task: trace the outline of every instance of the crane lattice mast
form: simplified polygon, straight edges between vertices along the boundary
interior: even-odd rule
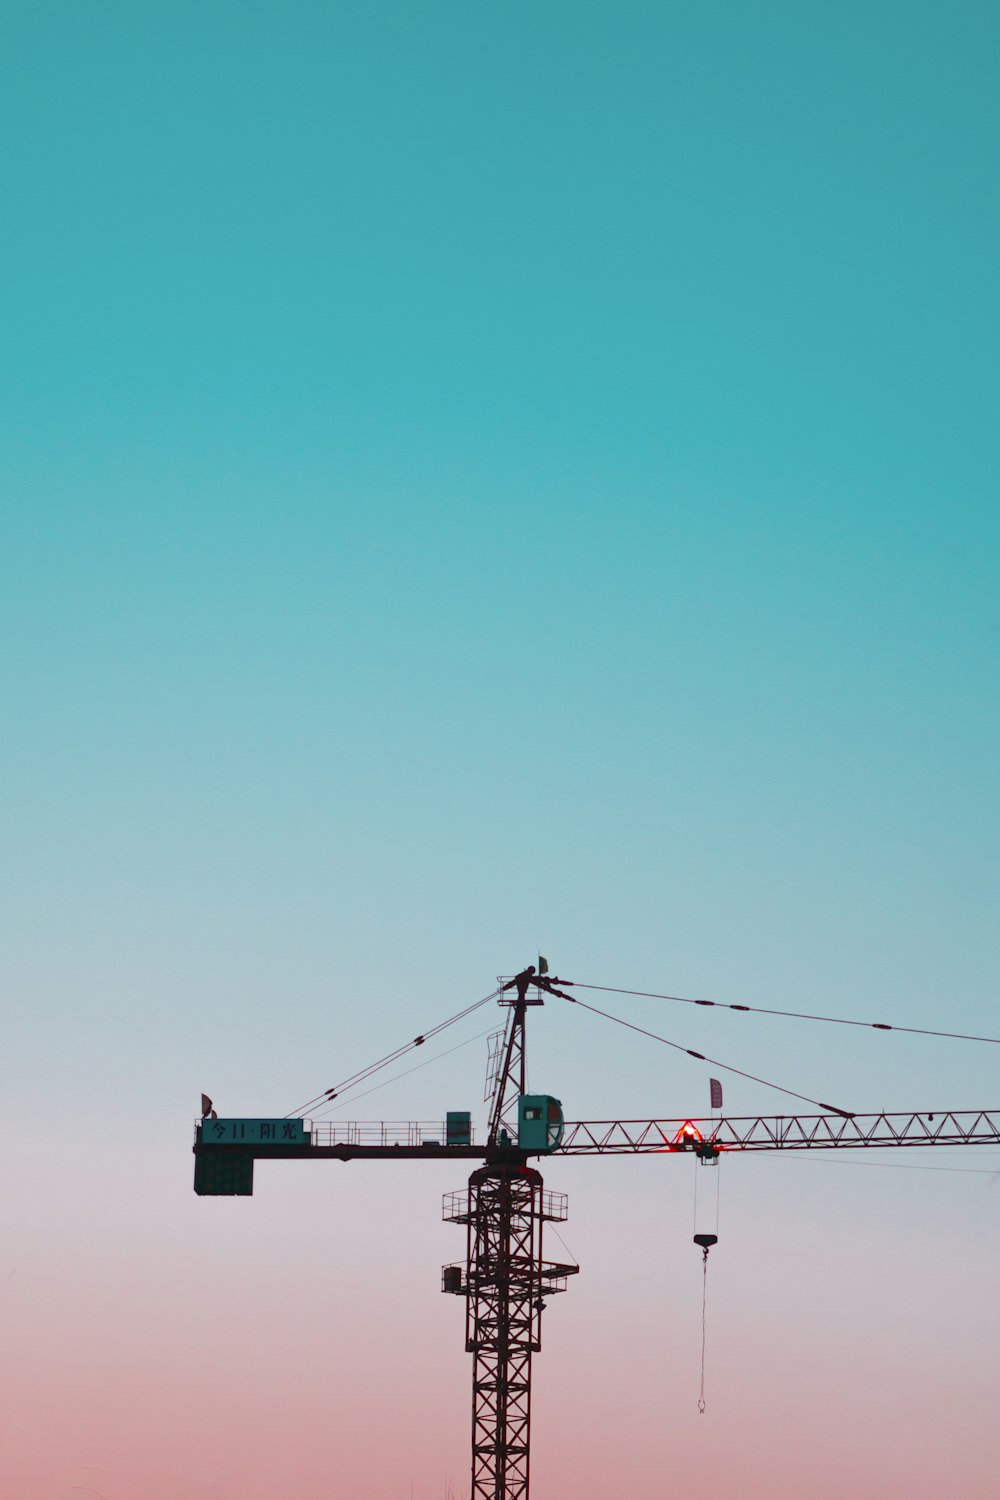
[[[518,1142],[518,1104],[527,1094],[525,1024],[527,1005],[542,1003],[541,990],[551,984],[531,966],[502,988],[501,1001],[513,990],[490,1122],[485,1165],[471,1174],[467,1193],[447,1196],[444,1218],[467,1227],[466,1265],[443,1268],[442,1289],[466,1298],[466,1350],[473,1355],[472,1446],[472,1500],[527,1500],[529,1489],[532,1355],[541,1350],[541,1319],[546,1297],[562,1291],[578,1267],[544,1260],[542,1246],[544,1223],[566,1218],[566,1195],[545,1193],[541,1173],[529,1167]]]

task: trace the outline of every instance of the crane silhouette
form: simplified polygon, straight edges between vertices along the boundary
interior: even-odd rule
[[[549,976],[543,959],[504,981],[488,996],[311,1101],[292,1117],[243,1119],[216,1117],[203,1109],[195,1135],[195,1192],[205,1196],[252,1196],[256,1159],[363,1160],[422,1160],[443,1158],[478,1162],[464,1190],[444,1195],[444,1218],[466,1228],[465,1259],[442,1268],[442,1290],[466,1301],[466,1351],[473,1356],[471,1500],[529,1500],[532,1360],[542,1347],[541,1320],[548,1297],[563,1292],[579,1266],[545,1258],[544,1226],[567,1218],[567,1196],[546,1190],[541,1172],[528,1161],[542,1157],[692,1153],[705,1165],[717,1163],[720,1153],[1000,1145],[1000,1109],[860,1114],[821,1103],[819,1114],[565,1122],[560,1100],[527,1092],[526,1018],[529,1009],[553,998],[583,1004],[571,991],[574,982]],[[452,1113],[443,1127],[415,1122],[402,1126],[313,1121],[306,1115],[494,999],[508,1012],[491,1079],[491,1108],[486,1142],[474,1143],[469,1113]],[[695,1235],[706,1259],[715,1235]],[[920,1030],[848,1021],[880,1030]],[[715,1061],[689,1048],[677,1048],[700,1060]],[[642,1033],[669,1046],[679,1045],[646,1031]],[[840,1018],[804,1016],[808,1019],[840,1022]]]

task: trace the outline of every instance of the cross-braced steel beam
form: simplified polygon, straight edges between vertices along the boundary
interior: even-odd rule
[[[445,1196],[444,1218],[467,1225],[467,1257],[465,1266],[444,1267],[443,1290],[466,1296],[466,1349],[473,1354],[472,1473],[471,1500],[528,1500],[531,1408],[531,1361],[541,1347],[541,1316],[546,1296],[564,1291],[567,1276],[576,1272],[577,1266],[547,1261],[542,1256],[543,1222],[566,1218],[566,1195],[543,1192],[542,1176],[531,1168],[511,1162],[486,1166],[471,1174],[468,1192]]]

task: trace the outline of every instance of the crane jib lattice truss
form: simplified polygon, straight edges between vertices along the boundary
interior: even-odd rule
[[[794,1150],[876,1147],[912,1147],[1000,1145],[1000,1108],[990,1110],[905,1112],[858,1114],[847,1120],[838,1115],[806,1115],[567,1122],[560,1147],[549,1153],[516,1152],[517,1158],[544,1154],[552,1157],[609,1153],[654,1153],[679,1149],[678,1137],[686,1125],[693,1125],[699,1138],[727,1151]],[[207,1122],[198,1122],[194,1151],[199,1158],[230,1158],[235,1150],[253,1159],[374,1159],[437,1158],[482,1160],[503,1154],[483,1144],[446,1145],[444,1122],[369,1122],[307,1123],[304,1144],[252,1143],[244,1146],[214,1145]]]

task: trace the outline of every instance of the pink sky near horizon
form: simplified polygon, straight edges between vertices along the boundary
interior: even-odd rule
[[[252,1200],[195,1200],[178,1159],[139,1184],[136,1153],[123,1153],[118,1184],[90,1147],[65,1144],[61,1161],[76,1200],[71,1254],[51,1240],[66,1201],[38,1209],[2,1291],[6,1441],[0,1461],[0,1495],[8,1500],[66,1500],[90,1486],[109,1500],[410,1500],[443,1500],[449,1479],[459,1500],[467,1493],[471,1359],[463,1352],[460,1304],[438,1293],[438,1265],[461,1254],[461,1230],[437,1222],[440,1192],[462,1180],[448,1165],[310,1164],[287,1178],[275,1164],[260,1167]],[[995,1495],[998,1435],[994,1418],[1000,1347],[994,1264],[1000,1232],[976,1233],[984,1194],[997,1192],[991,1176],[929,1174],[915,1179],[931,1186],[914,1202],[911,1175],[742,1158],[722,1165],[720,1243],[710,1259],[706,1415],[696,1413],[700,1256],[691,1242],[692,1163],[671,1158],[547,1163],[547,1184],[570,1190],[570,1221],[560,1229],[584,1269],[545,1312],[544,1349],[536,1359],[532,1489],[555,1500],[600,1500],[615,1493],[651,1500],[677,1489],[747,1500],[873,1500],[886,1494],[940,1500],[960,1473],[962,1496],[983,1500]],[[58,1164],[49,1144],[21,1164],[21,1187]]]

